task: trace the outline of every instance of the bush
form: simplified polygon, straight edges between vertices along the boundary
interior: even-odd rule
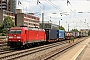
[[[0,33],[0,36],[6,36],[8,35],[4,33]]]
[[[2,36],[2,33],[0,33],[0,36]]]
[[[74,37],[71,37],[70,40],[74,42]]]
[[[3,36],[6,34],[2,33],[2,37]]]

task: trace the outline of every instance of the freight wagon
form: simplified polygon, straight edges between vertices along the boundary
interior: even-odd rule
[[[65,38],[66,40],[70,40],[70,39],[73,35],[72,36],[72,32],[65,32]]]

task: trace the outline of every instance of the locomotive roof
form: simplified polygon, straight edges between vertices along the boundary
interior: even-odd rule
[[[44,29],[36,28],[27,28],[30,30],[37,30],[46,31]]]
[[[27,30],[27,27],[12,27],[9,29],[19,29],[26,28]]]
[[[12,27],[9,29],[22,29],[23,28],[27,30],[34,30],[45,31],[44,29],[37,28],[29,27],[31,28],[23,27]]]

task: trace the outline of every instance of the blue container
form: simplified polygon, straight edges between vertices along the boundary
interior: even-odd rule
[[[49,33],[49,39],[56,39],[57,37],[57,30],[50,30]]]
[[[57,37],[60,38],[58,39],[65,38],[65,31],[63,30],[57,30]]]
[[[46,35],[46,40],[52,40],[57,38],[57,30],[49,29],[45,29]]]

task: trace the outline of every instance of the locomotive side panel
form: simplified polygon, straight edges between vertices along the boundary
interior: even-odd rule
[[[45,41],[46,38],[45,31],[41,30],[37,29],[39,30],[28,30],[27,33],[27,41],[30,43],[36,42]]]
[[[27,36],[26,40],[26,44],[31,42],[33,39],[33,31],[31,30],[26,30],[26,38]]]
[[[38,39],[42,41],[46,41],[46,35],[44,30],[40,30],[42,31],[39,31],[39,38]]]

